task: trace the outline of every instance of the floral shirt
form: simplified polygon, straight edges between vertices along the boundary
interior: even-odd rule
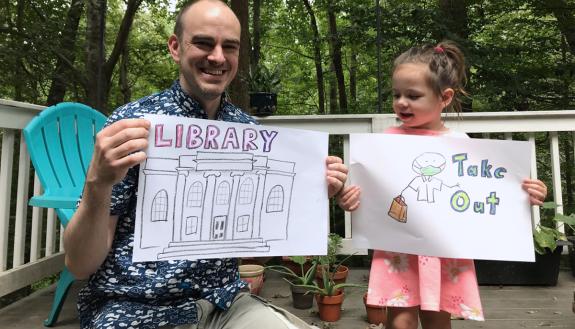
[[[139,167],[130,168],[124,180],[115,185],[112,193],[111,214],[119,217],[115,235],[111,250],[106,259],[97,272],[91,276],[87,285],[79,294],[78,308],[82,328],[156,328],[161,326],[197,323],[196,299],[206,299],[222,310],[228,309],[237,294],[246,284],[239,280],[237,259],[215,259],[191,261],[186,260],[132,263],[132,253]],[[106,126],[121,119],[141,117],[145,114],[162,114],[196,118],[209,119],[199,103],[183,92],[178,80],[171,88],[120,107],[108,119]],[[223,100],[217,113],[217,120],[242,123],[257,124],[255,120],[227,101]]]

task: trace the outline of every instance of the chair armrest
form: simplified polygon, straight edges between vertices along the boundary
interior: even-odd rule
[[[57,208],[72,209],[76,209],[77,204],[79,197],[64,196],[56,195],[49,195],[45,194],[43,195],[35,196],[30,199],[29,204],[30,206],[46,208]]]

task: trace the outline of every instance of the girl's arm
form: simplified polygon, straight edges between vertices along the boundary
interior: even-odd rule
[[[524,179],[522,184],[522,188],[529,194],[529,200],[532,205],[542,205],[546,197],[547,193],[547,186],[541,180],[535,179]]]

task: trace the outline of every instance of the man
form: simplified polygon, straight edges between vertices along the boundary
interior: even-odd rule
[[[87,174],[82,200],[64,235],[66,251],[66,265],[77,279],[90,278],[86,287],[80,292],[78,305],[82,328],[150,328],[182,326],[186,328],[310,328],[303,321],[244,292],[246,284],[238,280],[237,259],[220,259],[131,263],[138,173],[138,164],[144,160],[150,123],[140,117],[147,113],[162,114],[256,124],[255,120],[227,101],[224,91],[237,73],[240,38],[240,23],[231,10],[220,0],[200,0],[186,5],[178,15],[174,33],[169,39],[168,45],[171,56],[180,68],[179,80],[169,89],[122,106],[109,117],[106,127],[97,135],[93,158]],[[338,157],[327,157],[328,194],[331,198],[342,188],[346,178],[347,169]]]

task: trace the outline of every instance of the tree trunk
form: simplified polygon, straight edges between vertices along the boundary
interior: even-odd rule
[[[87,14],[87,39],[86,84],[87,103],[102,112],[107,114],[107,104],[113,71],[127,42],[134,17],[139,7],[143,0],[128,0],[126,10],[116,37],[114,47],[107,61],[104,57],[105,51],[104,39],[105,31],[105,16],[107,5],[106,0],[89,0]]]
[[[15,60],[15,73],[13,77],[14,85],[14,100],[19,101],[23,101],[23,92],[25,79],[23,79],[24,69],[23,70],[24,64],[21,57],[17,57]],[[24,37],[22,37],[24,28],[23,24],[26,1],[22,0],[18,0],[17,4],[16,19],[16,24],[17,36],[14,38],[15,42],[18,46],[23,44]]]
[[[70,7],[67,13],[66,20],[63,30],[59,48],[57,55],[58,56],[55,69],[53,75],[50,90],[46,102],[48,106],[62,102],[66,93],[68,82],[74,79],[72,72],[75,70],[73,66],[75,59],[75,47],[80,19],[84,8],[84,0],[72,0]]]
[[[447,28],[443,30],[439,29],[440,33],[437,38],[440,41],[444,39],[450,39],[456,42],[464,49],[465,49],[469,36],[468,17],[467,12],[469,4],[469,0],[440,0],[439,3],[441,21]],[[472,98],[462,98],[462,112],[472,112]],[[470,71],[468,67],[466,70],[466,76],[470,78]],[[470,81],[468,81],[468,86],[470,86]]]
[[[339,106],[340,110],[339,113],[347,113],[347,100],[344,76],[343,71],[342,62],[341,41],[338,34],[337,29],[336,17],[335,8],[335,4],[331,0],[328,4],[328,21],[331,47],[332,51],[332,58],[333,66],[337,81],[337,85],[339,100]]]
[[[325,87],[322,64],[321,47],[321,43],[320,38],[319,31],[316,19],[315,14],[309,0],[303,0],[304,5],[307,11],[310,18],[310,25],[312,30],[313,36],[314,59],[316,74],[316,79],[318,94],[318,106],[319,114],[325,114]]]
[[[356,47],[351,47],[350,61],[349,72],[349,85],[351,105],[353,107],[355,107],[357,103],[357,58]]]
[[[330,72],[328,80],[329,90],[329,104],[330,114],[335,114],[339,113],[338,110],[337,89],[337,83],[334,72],[333,63],[331,63],[330,66]]]
[[[240,49],[238,71],[237,75],[230,85],[229,90],[231,99],[234,104],[249,113],[249,91],[246,79],[248,75],[250,63],[250,49],[249,16],[249,9],[248,2],[244,0],[231,0],[231,8],[238,18],[242,27],[241,32]]]
[[[547,0],[543,1],[539,0],[540,1],[536,1],[536,6],[540,7],[553,14],[557,20],[559,28],[568,43],[571,54],[575,55],[575,16],[573,10],[568,10],[569,6],[565,0]]]
[[[131,89],[129,83],[128,77],[129,55],[128,47],[126,46],[123,51],[120,64],[120,69],[119,84],[121,92],[123,96],[123,103],[127,103],[131,101]]]
[[[253,33],[251,42],[252,46],[251,57],[250,56],[251,69],[254,70],[258,66],[260,58],[261,42],[260,38],[261,36],[261,22],[260,18],[261,6],[261,0],[253,0],[252,15],[252,29]]]
[[[87,18],[86,22],[87,26],[86,47],[86,97],[87,95],[86,103],[90,106],[102,112],[105,112],[105,105],[103,101],[103,74],[102,70],[104,63],[104,57],[105,47],[104,43],[105,27],[105,17],[107,5],[107,0],[88,0],[87,5]]]

